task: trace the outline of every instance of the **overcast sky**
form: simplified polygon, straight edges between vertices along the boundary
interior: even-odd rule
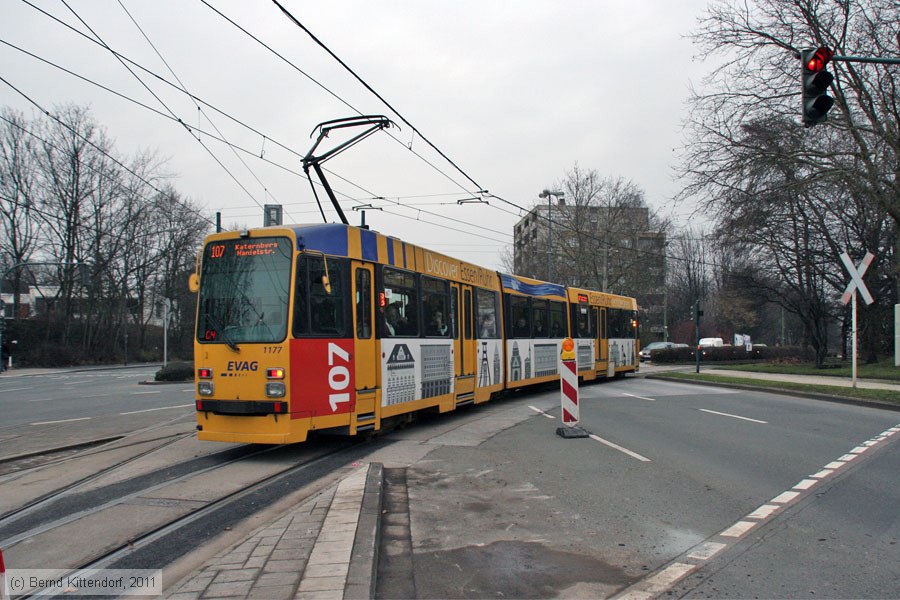
[[[89,26],[110,48],[174,83],[168,64],[188,91],[244,125],[206,108],[204,116],[185,94],[135,68],[157,99],[111,53],[19,0],[2,0],[0,10],[0,75],[46,110],[68,102],[87,107],[123,155],[149,149],[165,159],[174,187],[212,215],[221,210],[225,225],[261,226],[263,204],[284,204],[285,222],[322,222],[307,180],[302,177],[301,158],[312,146],[311,132],[319,122],[362,114],[385,114],[400,126],[371,137],[324,164],[350,222],[357,225],[361,216],[350,207],[371,202],[386,210],[365,212],[371,228],[487,267],[500,268],[498,251],[512,243],[512,228],[522,213],[494,197],[489,204],[457,203],[482,188],[520,207],[533,207],[541,190],[554,187],[574,165],[631,180],[644,190],[651,207],[684,223],[691,207],[675,207],[671,199],[679,188],[673,173],[690,84],[698,85],[711,66],[692,59],[695,51],[688,38],[709,0],[562,0],[328,1],[280,0],[293,15],[477,183],[478,187],[430,148],[269,0],[207,0],[212,6],[283,57],[277,56],[199,0],[31,0],[32,4],[90,36]],[[9,47],[10,43],[167,115],[173,113],[188,125],[213,133],[218,129],[239,152],[198,132],[202,145],[177,122]],[[0,104],[34,116],[35,106],[0,81]],[[335,212],[326,206],[328,220],[337,220]]]

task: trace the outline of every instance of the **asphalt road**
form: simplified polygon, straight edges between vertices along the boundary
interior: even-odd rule
[[[582,387],[581,425],[596,437],[566,440],[556,435],[560,403],[556,391],[477,408],[472,423],[453,422],[454,434],[406,431],[409,441],[434,447],[407,467],[406,483],[409,502],[412,587],[420,598],[547,597],[606,597],[624,591],[638,598],[668,577],[677,594],[700,597],[896,597],[899,586],[900,484],[895,475],[898,436],[861,446],[900,422],[898,413],[769,394],[634,378]],[[872,448],[837,466],[833,464],[858,447]],[[810,480],[831,465],[831,474]],[[673,578],[672,565],[686,565]],[[795,486],[806,481],[804,491],[793,493]],[[493,426],[507,428],[494,436]]]
[[[546,597],[641,597],[658,592],[687,597],[896,597],[900,586],[900,478],[899,435],[882,436],[900,423],[899,413],[775,394],[630,377],[581,387],[581,426],[593,434],[589,439],[559,438],[559,394],[556,390],[510,395],[506,399],[429,418],[374,440],[368,459],[384,463],[400,496],[408,525],[387,530],[386,561],[406,560],[393,589],[421,598]],[[191,385],[140,386],[155,369],[136,369],[0,379],[0,456],[74,440],[123,433],[167,422],[193,420]],[[392,597],[390,584],[381,597]]]
[[[64,371],[24,376],[0,375],[0,458],[96,439],[120,435],[173,420],[194,418],[194,396],[192,383],[153,385],[138,385],[144,381],[152,381],[158,366]]]

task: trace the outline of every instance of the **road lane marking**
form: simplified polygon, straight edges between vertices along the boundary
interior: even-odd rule
[[[726,413],[705,409],[697,409],[701,411],[712,414],[729,417],[761,424],[768,424],[768,422],[747,417]]]
[[[621,392],[625,396],[653,402],[657,401],[653,398],[645,397],[627,393]]]
[[[641,455],[600,437],[594,434],[589,434],[589,437],[594,440],[606,445],[621,452],[625,453],[625,454],[643,462],[651,462],[651,460]]]
[[[772,503],[781,504],[785,504],[790,502],[799,496],[801,492],[790,491],[786,491],[771,500]]]
[[[825,465],[824,469],[830,469],[835,470],[840,468],[844,466],[846,463],[841,461],[835,461]]]
[[[129,395],[142,395],[155,394],[159,394],[162,392],[160,391],[143,391],[139,392],[133,392]]]
[[[723,537],[733,537],[735,538],[740,537],[759,523],[754,522],[745,521],[739,521],[720,533],[719,535]]]
[[[758,508],[752,513],[748,514],[746,518],[763,520],[770,516],[781,507],[775,505],[769,504],[765,504]]]
[[[551,419],[556,419],[556,417],[547,413],[544,411],[538,408],[531,405],[529,405],[529,408],[534,411],[541,415]]]
[[[708,560],[727,546],[727,544],[714,542],[706,542],[686,556],[688,558],[698,560]]]
[[[183,408],[189,407],[193,407],[196,405],[192,403],[192,404],[179,405],[175,406],[162,407],[140,410],[136,411],[124,412],[119,413],[119,415],[129,415],[150,412],[164,410]]]
[[[27,387],[25,388],[20,388],[4,389],[0,389],[0,391],[5,392],[9,392],[24,391],[33,389],[34,388]]]
[[[847,462],[834,461],[820,471],[797,483],[792,490],[784,492],[758,508],[744,519],[760,519],[755,521],[740,520],[717,535],[712,537],[727,538],[723,543],[708,541],[681,555],[681,560],[691,560],[697,563],[692,565],[677,562],[653,575],[637,582],[616,596],[616,600],[652,600],[670,589],[680,578],[694,570],[702,567],[705,562],[721,551],[736,543],[738,539],[768,518],[809,496],[813,488],[835,472],[831,467],[837,468],[847,465]],[[868,449],[889,438],[891,434],[900,432],[900,424],[860,445]],[[665,580],[661,575],[665,573],[669,576],[676,575],[683,570],[683,575],[676,577],[665,587],[660,588],[656,584]],[[676,564],[688,567],[686,571],[680,567],[670,571]]]
[[[92,419],[92,417],[84,417],[82,418],[77,418],[61,420],[40,422],[31,423],[31,425],[44,425],[64,423],[88,420]]]
[[[810,488],[818,483],[815,479],[804,479],[795,485],[793,489],[798,490],[806,490]]]

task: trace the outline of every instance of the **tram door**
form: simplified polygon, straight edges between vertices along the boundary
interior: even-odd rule
[[[597,322],[597,336],[598,334],[597,346],[599,354],[598,357],[598,361],[608,361],[608,347],[607,324],[607,312],[605,308],[599,308],[599,319]]]
[[[455,387],[456,395],[459,400],[466,399],[474,394],[475,376],[475,345],[473,319],[473,292],[471,286],[459,286],[453,285],[453,295],[456,302],[458,325],[455,353],[457,358],[455,367],[456,383]]]
[[[376,389],[380,362],[377,358],[375,334],[373,284],[374,278],[373,265],[360,262],[353,261],[353,282],[355,350],[354,357],[356,393],[356,414],[369,414],[375,412]]]

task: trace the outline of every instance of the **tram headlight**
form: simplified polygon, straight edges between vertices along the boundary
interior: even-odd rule
[[[199,395],[204,396],[212,396],[214,392],[214,387],[213,382],[209,381],[202,381],[198,383],[198,391]]]
[[[284,397],[286,392],[285,389],[285,384],[282,382],[267,382],[265,389],[267,397],[275,397],[277,398]]]

